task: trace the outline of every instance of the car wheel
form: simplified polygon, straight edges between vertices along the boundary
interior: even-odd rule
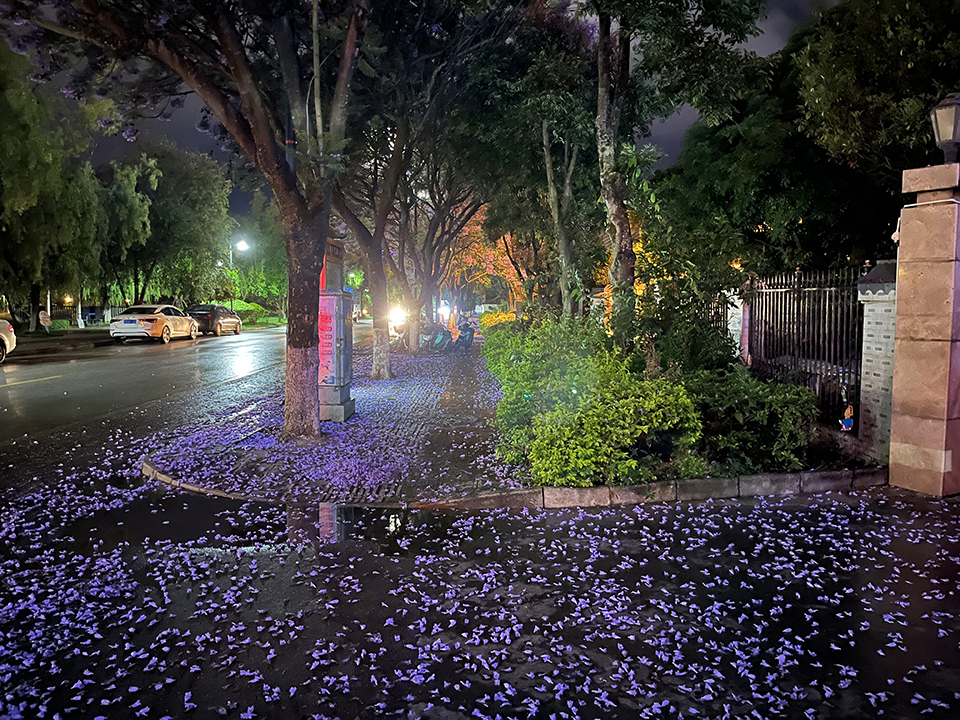
[[[233,332],[235,335],[239,335],[241,332],[241,324],[239,321],[235,326]]]
[[[197,338],[198,334],[198,329],[196,325],[192,325],[191,327],[190,334],[190,338],[191,340],[195,340]]]
[[[5,342],[0,341],[0,364],[2,364],[5,359],[7,353],[6,346]]]
[[[218,337],[222,335],[222,323],[218,322],[215,327],[213,333],[214,335]]]
[[[165,344],[169,343],[171,336],[171,330],[169,326],[165,326],[162,330],[160,338],[160,341]]]
[[[125,344],[126,338],[122,337],[115,337],[114,340],[116,344],[121,344],[121,345]]]

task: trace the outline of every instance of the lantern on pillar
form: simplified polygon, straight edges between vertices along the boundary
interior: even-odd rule
[[[931,118],[933,125],[936,142],[943,152],[946,164],[956,163],[960,143],[960,93],[950,93],[931,112]]]

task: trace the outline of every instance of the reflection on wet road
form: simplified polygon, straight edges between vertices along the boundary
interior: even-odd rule
[[[166,345],[142,342],[50,356],[42,361],[17,364],[14,358],[0,367],[0,443],[26,435],[48,432],[74,423],[85,422],[116,411],[140,406],[155,400],[238,379],[284,361],[284,329],[247,332],[238,336],[208,337],[195,340],[176,340]]]

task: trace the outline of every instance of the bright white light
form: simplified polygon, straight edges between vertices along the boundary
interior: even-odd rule
[[[243,252],[249,249],[249,244],[244,240],[240,240],[236,245],[237,250]]]
[[[390,311],[390,321],[393,325],[397,325],[402,324],[407,320],[407,314],[401,307],[397,307]]]

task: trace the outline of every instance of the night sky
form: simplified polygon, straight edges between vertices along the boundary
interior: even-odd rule
[[[840,0],[769,0],[766,18],[760,24],[762,34],[746,43],[747,47],[763,57],[782,48],[797,26],[807,21],[818,11],[838,4]],[[195,128],[203,105],[196,96],[188,96],[185,106],[168,121],[148,120],[140,122],[141,138],[160,135],[171,138],[185,149],[213,154],[214,159],[226,160],[227,154],[221,152],[218,143]],[[684,134],[697,117],[696,110],[685,106],[677,113],[663,121],[654,124],[651,137],[645,141],[658,145],[665,156],[659,166],[669,166],[677,159]],[[100,162],[124,156],[131,152],[139,152],[140,142],[129,143],[118,136],[103,139],[93,160]],[[231,200],[231,212],[245,214],[249,201],[249,194],[235,192]]]

